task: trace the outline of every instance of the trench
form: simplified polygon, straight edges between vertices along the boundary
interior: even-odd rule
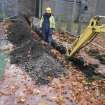
[[[79,53],[76,57],[72,57],[69,59],[67,58],[66,60],[66,58],[64,59],[72,64],[71,66],[75,67],[81,72],[82,72],[88,82],[91,82],[95,80],[105,80],[105,74],[104,70],[105,66],[105,56],[104,52],[103,54],[98,53],[100,52],[94,51],[93,52],[94,48],[93,50],[91,48],[89,49],[93,51],[87,51],[89,52],[86,51],[87,55],[85,56],[90,55],[88,56],[92,57],[93,61],[92,64],[90,63],[87,63],[87,61],[89,62],[90,59],[87,56],[86,58],[88,59],[84,59],[84,56],[81,56],[83,55],[78,52],[76,53]],[[62,34],[59,36],[54,35],[54,39],[52,43],[52,47],[58,51],[63,55],[65,56],[66,52],[66,47],[67,45],[71,45],[76,38],[75,38],[72,36],[66,35],[66,37],[64,33],[60,33]],[[34,28],[33,28],[36,33],[41,37],[42,37],[41,31],[40,31],[39,27],[38,23],[39,25],[39,21],[38,19],[34,19],[33,24]]]
[[[34,36],[38,36],[35,38],[33,38],[33,34],[31,33],[30,28],[27,23],[27,21],[23,18],[18,18],[15,20],[11,21],[12,25],[8,28],[8,33],[7,37],[8,41],[14,45],[15,46],[14,50],[10,52],[10,63],[13,64],[17,64],[19,66],[29,74],[32,78],[34,80],[39,84],[47,84],[53,80],[53,78],[56,78],[67,75],[68,71],[69,70],[66,70],[60,62],[52,56],[50,52],[51,48],[51,46],[44,46],[46,45],[42,44],[42,40],[37,34]]]
[[[9,59],[11,64],[15,64],[22,68],[22,70],[23,70],[29,74],[31,78],[33,78],[34,81],[37,81],[37,84],[40,84],[42,87],[43,89],[43,85],[48,84],[55,78],[58,78],[64,76],[64,77],[68,75],[68,71],[60,61],[55,58],[51,55],[50,50],[53,48],[58,50],[61,54],[65,54],[65,47],[55,41],[52,46],[54,47],[52,47],[42,43],[43,42],[41,38],[39,38],[39,35],[35,34],[34,41],[33,39],[33,35],[30,31],[30,29],[28,25],[27,26],[27,22],[22,19],[22,21],[20,18],[12,21],[10,21],[11,24],[8,29],[8,33],[7,38],[10,43],[14,45],[14,47],[13,51],[10,52],[5,50],[2,52],[0,57],[3,57],[4,60],[10,58]],[[77,67],[86,77],[90,81],[98,78],[99,79],[97,80],[105,78],[101,75],[96,73],[95,71],[98,67],[99,66],[95,64],[95,65],[90,64],[88,65],[84,65],[84,60],[80,58],[72,58],[74,59],[67,60],[70,64],[70,66]],[[54,93],[48,93],[48,97],[49,96]],[[67,101],[67,104],[73,103]],[[3,43],[5,43],[5,40],[3,40]],[[96,78],[93,78],[93,76],[96,76]],[[3,61],[5,66],[6,63]],[[67,96],[69,94],[68,92]],[[72,62],[72,66],[71,64]],[[67,91],[69,91],[68,89]],[[1,59],[2,61],[2,58]]]
[[[38,85],[38,90],[40,90],[42,95],[44,91],[46,94],[45,96],[37,95],[35,96],[30,96],[28,95],[27,103],[32,104],[37,104],[41,103],[42,98],[50,105],[56,105],[56,102],[51,102],[53,101],[47,100],[54,96],[59,94],[61,93],[56,93],[53,91],[51,91],[51,87],[50,87],[44,84],[48,84],[53,78],[57,78],[63,75],[68,75],[65,73],[67,73],[61,64],[51,56],[50,52],[39,42],[42,40],[38,39],[33,41],[31,38],[31,33],[26,31],[26,29],[24,29],[24,25],[20,24],[22,22],[20,21],[14,21],[12,25],[8,30],[12,32],[7,34],[6,38],[4,32],[3,35],[2,39],[5,37],[5,38],[0,46],[0,47],[2,51],[0,51],[0,73],[3,77],[4,68],[8,63],[12,64],[10,65],[15,64],[23,69],[20,70],[24,70],[32,79],[33,77],[33,81],[37,81],[37,84],[41,84],[40,86]],[[17,104],[13,102],[15,96],[12,97],[11,95],[8,96],[4,96],[4,95],[0,97],[0,103],[1,101],[4,102],[6,104],[12,104],[10,105]],[[71,105],[75,105],[71,100],[65,99],[65,103]],[[5,89],[5,81],[3,85],[2,83],[0,86],[0,93],[3,89],[1,88],[4,88]],[[11,47],[9,44],[14,45],[14,47],[10,52]],[[22,32],[19,31],[20,27],[23,28]],[[21,76],[18,81],[14,81],[17,82],[17,83],[21,81]],[[23,91],[17,89],[16,93],[18,94],[18,91]],[[67,96],[69,96],[69,91],[68,93],[64,95]],[[30,82],[31,81],[27,81],[28,86]],[[7,83],[11,83],[9,79]],[[20,85],[24,85],[23,81]],[[7,101],[5,101],[5,97],[7,98]],[[18,100],[15,98],[15,102],[16,101]],[[25,26],[27,25],[24,22]],[[28,37],[26,39],[25,36],[26,36]],[[18,78],[19,76],[15,77]],[[7,91],[8,90],[4,90],[6,91],[4,93]],[[50,49],[49,46],[48,49]],[[7,61],[10,60],[10,62]],[[20,88],[22,87],[20,86],[19,86]],[[4,40],[7,39],[9,40]],[[20,43],[17,42],[19,41]],[[25,82],[26,84],[26,79]],[[22,34],[22,38],[21,36]],[[26,35],[30,35],[28,36]],[[50,76],[50,80],[49,78]],[[36,87],[35,89],[37,89]],[[31,99],[29,98],[31,97]],[[9,37],[8,35],[9,34]],[[13,86],[13,83],[12,84]]]

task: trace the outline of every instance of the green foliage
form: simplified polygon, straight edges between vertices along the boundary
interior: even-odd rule
[[[4,20],[2,19],[7,17],[6,16],[5,13],[1,12],[0,13],[0,20]]]
[[[2,52],[0,52],[0,79],[2,79],[4,71],[5,66],[6,64],[6,60],[7,56]]]

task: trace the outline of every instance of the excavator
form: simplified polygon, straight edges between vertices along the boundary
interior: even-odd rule
[[[79,36],[73,43],[72,45],[66,48],[63,47],[59,45],[58,46],[56,45],[58,47],[55,47],[55,42],[53,46],[52,44],[53,47],[61,52],[60,50],[64,49],[62,50],[65,51],[61,54],[65,54],[66,52],[66,57],[69,58],[70,58],[74,57],[77,52],[82,48],[86,46],[88,44],[96,37],[98,33],[102,33],[105,32],[105,24],[101,24],[104,23],[102,21],[105,17],[105,16],[96,16],[92,17],[89,23],[89,24]],[[38,28],[38,25],[36,23],[38,23],[38,20],[34,20],[33,24],[34,22],[35,24],[33,25],[36,26],[35,31],[36,32],[41,36],[41,34]]]
[[[96,37],[98,33],[102,33],[105,32],[105,24],[101,24],[103,18],[104,20],[105,16],[94,16],[90,21],[89,25],[88,25],[84,31],[80,34],[79,38],[76,39],[73,43],[71,47],[66,49],[66,56],[69,58],[74,57],[72,56],[76,56],[75,55],[80,49],[84,47],[88,44]]]

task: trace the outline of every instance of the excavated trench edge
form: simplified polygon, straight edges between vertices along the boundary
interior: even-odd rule
[[[105,81],[105,76],[101,74],[96,72],[96,69],[99,67],[98,64],[91,64],[85,65],[85,63],[86,63],[82,57],[73,57],[69,58],[65,59],[67,58],[64,59],[68,62],[71,62],[72,66],[74,66],[78,68],[85,76],[88,81],[91,81],[98,78],[99,79],[104,79]],[[53,40],[52,43],[52,47],[58,51],[65,56],[66,52],[66,48],[62,45]],[[39,28],[36,26],[35,28],[34,26],[34,30],[42,39],[42,34]]]
[[[27,29],[27,26],[24,26],[24,22],[19,20],[15,20],[11,23],[13,23],[11,27],[9,27],[8,32],[8,40],[13,44],[16,46],[13,52],[10,53],[11,59],[11,63],[13,64],[17,64],[21,66],[34,80],[36,80],[37,83],[42,84],[47,84],[54,78],[55,78],[59,77],[63,75],[67,75],[67,72],[69,71],[65,70],[65,69],[60,62],[51,55],[50,51],[51,47],[49,46],[44,47],[42,43],[41,45],[41,39],[33,40],[32,34],[30,30],[31,29]],[[26,37],[29,37],[25,39],[24,38]],[[45,48],[47,47],[48,49]],[[21,39],[22,37],[23,39]],[[57,48],[59,48],[58,46]],[[45,63],[44,61],[45,59]],[[49,78],[50,76],[50,80]],[[25,36],[24,35],[25,33]]]

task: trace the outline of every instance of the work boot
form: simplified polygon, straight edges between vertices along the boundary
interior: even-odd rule
[[[46,46],[48,43],[42,40],[41,43],[41,44]]]

